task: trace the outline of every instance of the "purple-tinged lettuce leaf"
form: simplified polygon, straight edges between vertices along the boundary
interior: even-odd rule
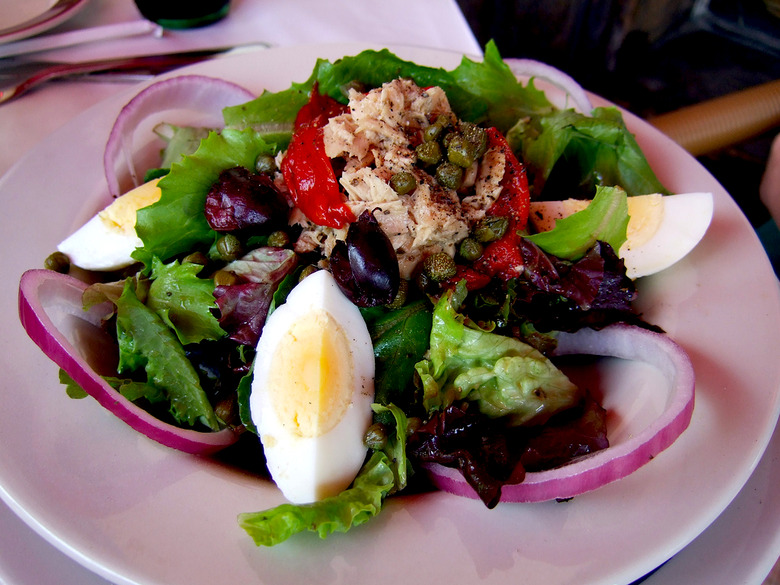
[[[220,312],[219,323],[222,328],[227,331],[229,338],[241,344],[254,347],[258,341],[269,312],[275,292],[280,282],[296,268],[297,256],[290,250],[279,248],[265,247],[254,250],[242,258],[227,265],[225,269],[234,273],[244,282],[234,285],[221,285],[214,288],[214,295]]]

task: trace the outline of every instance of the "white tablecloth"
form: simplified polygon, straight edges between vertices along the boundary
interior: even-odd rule
[[[454,0],[394,0],[390,2],[379,0],[232,0],[231,11],[227,18],[209,27],[178,31],[166,31],[160,39],[151,34],[77,46],[39,53],[36,57],[61,61],[76,61],[105,58],[257,43],[268,43],[275,46],[322,43],[357,42],[422,46],[452,50],[474,55],[480,54],[481,50]],[[51,132],[90,106],[128,87],[128,83],[54,82],[0,108],[0,170],[0,175]],[[45,34],[53,34],[78,28],[142,20],[132,0],[91,0],[75,17]]]

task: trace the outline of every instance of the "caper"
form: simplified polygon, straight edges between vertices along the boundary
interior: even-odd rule
[[[452,138],[447,147],[447,155],[448,161],[462,168],[468,168],[476,161],[476,149],[474,145],[461,134]]]
[[[231,286],[237,284],[239,281],[238,276],[234,273],[227,270],[222,269],[215,272],[212,278],[213,278],[215,286]]]
[[[472,262],[478,259],[483,254],[483,247],[479,242],[472,238],[464,238],[459,245],[458,253],[465,261]]]
[[[302,269],[300,274],[299,275],[299,282],[301,281],[308,276],[318,271],[318,270],[317,266],[313,265],[308,265]]]
[[[464,138],[470,142],[474,147],[475,158],[480,158],[484,155],[487,149],[487,133],[485,129],[469,122],[463,122],[461,125],[461,132]]]
[[[494,241],[500,239],[505,234],[508,227],[508,220],[504,217],[491,217],[484,217],[476,226],[474,232],[474,237],[478,242],[485,243]]]
[[[445,252],[439,252],[427,256],[423,262],[423,270],[434,282],[441,282],[456,275],[456,266],[454,260]]]
[[[240,241],[234,234],[226,234],[217,239],[216,248],[217,252],[222,260],[226,261],[230,261],[234,260],[240,256],[242,252],[242,246]]]
[[[450,162],[444,162],[437,167],[435,177],[438,183],[442,186],[448,189],[456,190],[461,186],[463,178],[463,168]]]
[[[44,262],[44,268],[56,272],[65,274],[70,270],[70,261],[67,255],[59,251],[55,251],[46,258]]]
[[[238,423],[239,415],[237,398],[235,394],[218,401],[214,406],[214,412],[220,420],[224,421],[230,425],[232,423]]]
[[[400,195],[404,195],[410,193],[418,186],[414,175],[408,172],[400,172],[393,175],[390,179],[389,183],[393,190]]]
[[[401,308],[405,304],[408,294],[408,290],[409,282],[402,278],[399,282],[399,287],[395,297],[392,302],[386,305],[387,308],[393,310]]]
[[[384,424],[377,422],[369,426],[364,436],[363,442],[366,447],[373,450],[381,450],[386,446],[388,438],[387,434],[387,430]]]
[[[200,251],[196,251],[185,256],[182,261],[185,263],[197,264],[202,266],[206,266],[209,261],[206,255]]]
[[[434,141],[424,142],[417,146],[415,150],[419,161],[426,165],[434,165],[439,163],[442,159],[442,152],[439,143]]]
[[[424,141],[435,141],[439,139],[446,128],[450,126],[450,121],[448,117],[440,114],[435,121],[424,130],[423,137]]]
[[[424,130],[423,134],[423,138],[424,142],[430,142],[438,140],[443,131],[442,127],[436,124],[431,124]]]
[[[424,270],[420,270],[416,276],[415,281],[418,289],[423,292],[430,292],[430,289],[434,287],[435,284],[429,274]]]
[[[422,426],[422,419],[419,417],[410,417],[407,419],[406,436],[409,437],[416,433]]]
[[[271,233],[268,237],[267,241],[267,245],[273,247],[278,247],[282,248],[290,244],[290,237],[284,230],[278,230]]]
[[[257,172],[262,173],[272,173],[277,169],[275,160],[273,156],[266,154],[260,154],[257,158],[255,162],[255,167]]]
[[[449,116],[441,114],[436,117],[434,124],[443,128],[444,129],[448,128],[452,124]]]

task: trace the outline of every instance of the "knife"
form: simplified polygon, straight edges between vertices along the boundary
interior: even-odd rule
[[[224,47],[164,54],[88,61],[75,63],[22,62],[5,67],[0,66],[0,105],[6,103],[43,83],[56,79],[99,73],[104,74],[113,73],[155,75],[184,66],[200,62],[228,52],[267,48],[266,44],[258,43],[251,45]]]

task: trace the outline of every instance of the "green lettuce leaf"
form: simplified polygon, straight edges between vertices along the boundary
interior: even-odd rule
[[[152,268],[152,280],[149,290],[146,305],[157,313],[176,334],[182,345],[208,340],[216,340],[226,335],[211,310],[218,308],[213,294],[214,282],[210,279],[202,279],[196,275],[204,268],[198,264],[176,261],[165,264],[155,257]]]
[[[399,77],[411,78],[421,87],[438,86],[445,90],[452,108],[461,119],[477,123],[484,122],[497,126],[502,131],[508,130],[520,116],[551,111],[552,106],[543,93],[530,85],[522,86],[503,61],[494,43],[490,42],[486,47],[483,61],[476,62],[464,57],[458,67],[451,71],[419,65],[402,59],[386,49],[378,51],[369,50],[331,62],[319,59],[309,79],[300,83],[293,83],[289,89],[275,93],[265,92],[253,101],[222,110],[226,125],[237,127],[287,126],[291,132],[296,113],[308,100],[308,96],[316,83],[321,94],[326,94],[343,103],[347,102],[346,88],[356,84],[371,89]]]
[[[236,390],[239,410],[239,417],[241,422],[247,430],[257,435],[258,432],[251,415],[250,399],[252,390],[253,370],[254,362],[249,370],[240,380]]]
[[[423,385],[423,404],[429,412],[439,411],[459,400],[466,399],[475,403],[483,414],[493,418],[507,416],[511,424],[518,425],[534,420],[543,420],[555,413],[576,404],[580,396],[579,390],[554,364],[536,349],[513,338],[484,331],[466,323],[465,317],[457,312],[452,300],[454,292],[450,290],[441,297],[434,308],[429,358],[418,363],[417,370]]]
[[[371,406],[376,415],[387,415],[382,419],[393,421],[385,424],[386,428],[395,430],[388,437],[387,443],[383,451],[390,459],[395,477],[395,482],[392,488],[386,495],[391,495],[404,489],[407,485],[412,469],[406,454],[408,423],[408,419],[404,411],[394,404],[383,405],[375,403]]]
[[[622,186],[630,196],[654,193],[669,193],[657,178],[632,134],[628,130],[619,111],[615,107],[595,108],[590,117],[571,110],[564,110],[520,118],[506,137],[514,151],[522,153],[522,160],[528,169],[534,197],[550,200],[576,197],[591,198],[596,186]]]
[[[105,376],[102,378],[113,388],[129,400],[134,402],[142,398],[146,399],[151,403],[161,402],[167,400],[160,389],[150,384],[133,380],[129,378],[121,378]],[[87,392],[67,374],[64,370],[60,369],[59,374],[59,382],[66,386],[66,392],[68,396],[73,399],[81,399],[90,396]]]
[[[65,370],[60,369],[58,378],[60,383],[64,385],[66,389],[66,393],[69,398],[76,399],[82,399],[88,397],[89,395],[79,384],[74,381],[70,375],[69,376]]]
[[[369,520],[381,511],[383,500],[395,484],[395,476],[391,459],[383,452],[377,450],[371,457],[358,474],[351,487],[338,495],[309,504],[298,505],[287,503],[263,512],[245,513],[239,515],[238,523],[252,538],[257,545],[273,546],[286,540],[295,534],[306,531],[314,531],[323,539],[335,532],[344,532]]]
[[[164,169],[169,169],[173,163],[179,162],[182,157],[190,155],[196,152],[202,140],[206,138],[213,129],[201,127],[181,126],[163,123],[154,128],[155,134],[165,141],[166,145],[161,152],[161,160],[160,167]]]
[[[546,252],[560,258],[574,261],[581,258],[599,241],[606,242],[617,252],[626,240],[629,219],[626,193],[622,189],[614,187],[597,187],[595,197],[586,208],[567,217],[557,220],[554,229],[525,237]]]
[[[155,312],[139,301],[136,295],[132,279],[127,279],[123,294],[117,301],[117,335],[120,352],[118,372],[123,373],[145,370],[148,382],[161,390],[170,402],[170,412],[179,423],[192,426],[199,421],[212,430],[219,430],[220,424],[199,381],[198,376],[177,338],[171,330]]]
[[[223,170],[238,166],[254,170],[258,155],[275,153],[275,146],[266,142],[258,133],[250,129],[240,130],[226,129],[219,133],[212,132],[201,143],[197,151],[173,164],[170,172],[160,180],[161,197],[157,202],[138,211],[137,216],[136,231],[144,245],[144,253],[155,255],[164,261],[179,253],[189,252],[199,247],[208,249],[217,238],[217,233],[210,228],[204,214],[205,202],[209,191]]]
[[[406,454],[407,418],[403,411],[395,405],[385,405],[373,404],[374,413],[388,413],[394,421],[394,432],[389,434],[386,446],[381,450],[373,452],[356,477],[351,487],[335,496],[312,503],[299,505],[286,503],[266,511],[239,514],[238,523],[252,538],[257,545],[273,546],[300,532],[311,531],[324,538],[335,532],[344,532],[369,520],[380,512],[385,498],[405,488],[411,471]]]
[[[375,379],[375,401],[384,405],[392,403],[398,405],[407,412],[412,412],[419,402],[413,381],[415,364],[422,359],[428,348],[432,317],[427,301],[419,300],[393,311],[380,307],[361,310],[372,339],[376,364]]]

